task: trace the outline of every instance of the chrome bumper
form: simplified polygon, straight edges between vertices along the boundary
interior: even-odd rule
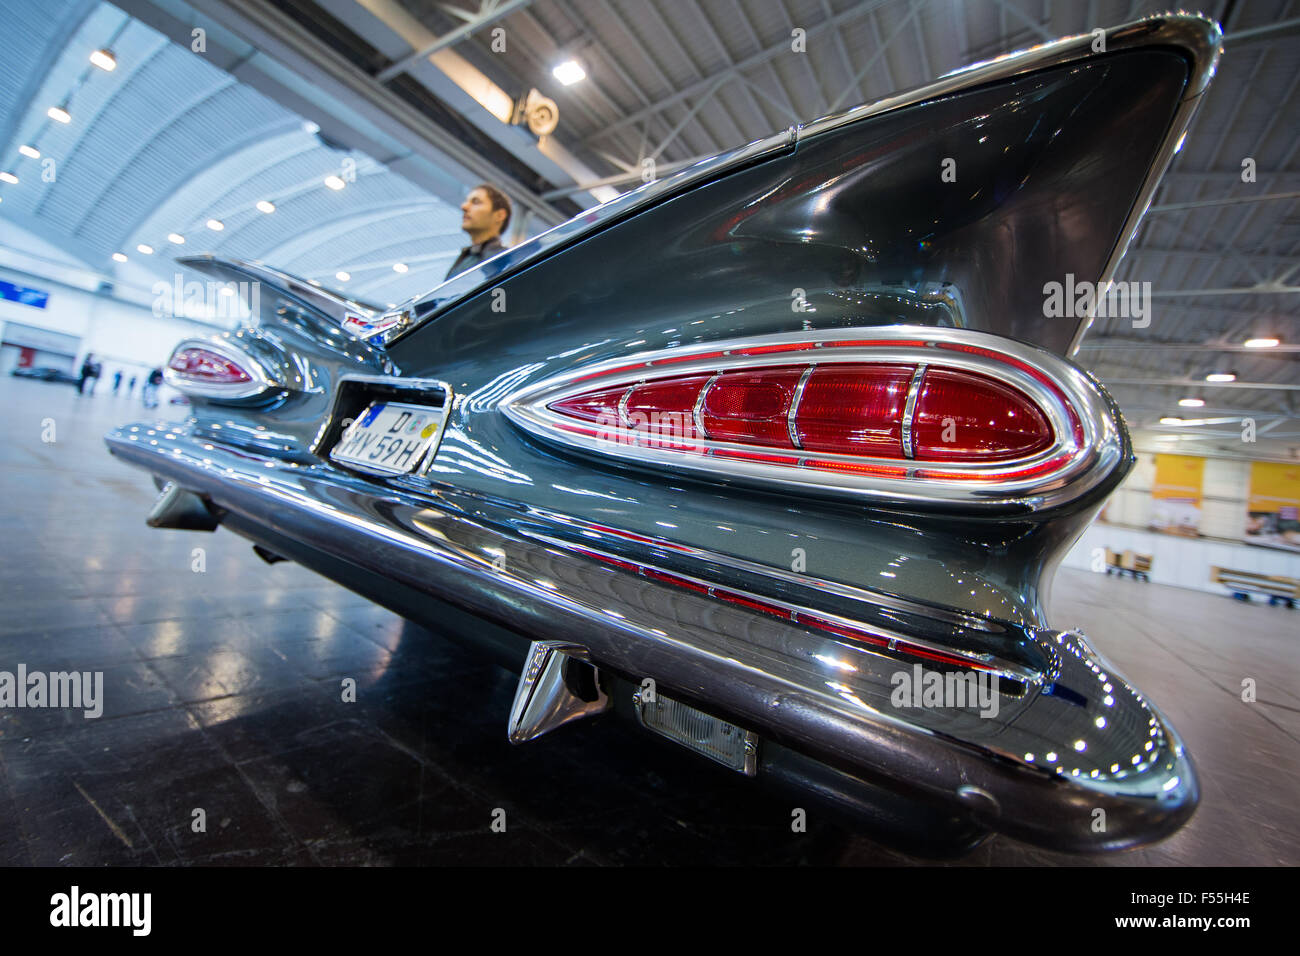
[[[632,679],[652,678],[666,692],[826,764],[928,803],[955,806],[984,826],[1048,848],[1078,851],[1117,849],[1157,840],[1176,830],[1194,811],[1199,791],[1190,759],[1170,724],[1076,634],[1021,627],[997,640],[1026,652],[1018,656],[971,655],[1007,676],[1012,691],[1000,695],[997,716],[982,717],[972,708],[912,708],[891,702],[897,675],[927,661],[891,649],[916,647],[939,631],[951,634],[953,647],[989,646],[988,631],[938,608],[922,637],[910,632],[894,598],[883,599],[887,618],[897,623],[888,651],[864,647],[815,627],[719,599],[712,588],[683,588],[648,564],[601,558],[600,540],[583,549],[538,530],[539,517],[519,506],[433,487],[422,493],[366,479],[326,464],[308,465],[255,455],[194,437],[186,429],[133,424],[105,436],[110,452],[207,499],[218,517],[233,511],[243,526],[257,526],[522,634],[519,665],[530,638],[571,642],[586,648],[594,664]]]

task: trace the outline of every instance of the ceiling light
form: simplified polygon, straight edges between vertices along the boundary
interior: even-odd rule
[[[348,272],[344,271],[338,271],[335,275],[336,279],[342,282],[350,281],[351,276]]]
[[[23,155],[35,159],[39,159],[41,155],[39,150],[32,146],[24,144],[19,147],[19,152]]]
[[[112,52],[106,49],[99,49],[91,53],[90,58],[90,62],[101,69],[110,72],[115,69],[117,62]]]
[[[65,105],[51,106],[47,111],[47,116],[55,121],[66,124],[70,123],[71,117]]]
[[[1182,436],[1171,434],[1161,434],[1156,436],[1155,436],[1157,441],[1164,440],[1177,440]]]
[[[256,208],[262,212],[268,214],[273,213],[276,209],[275,205],[271,202],[266,200],[261,200],[256,203]]]
[[[1271,337],[1262,337],[1249,339],[1244,342],[1244,346],[1248,348],[1270,348],[1277,347],[1280,343],[1279,339]]]
[[[154,249],[150,246],[146,244],[138,244],[137,249],[141,254],[150,255],[154,253]]]
[[[1225,372],[1227,373],[1210,373],[1206,375],[1206,382],[1218,382],[1223,383],[1236,381],[1236,377],[1235,373]]]
[[[1159,423],[1165,425],[1180,425],[1184,424],[1184,420],[1178,417],[1167,416],[1159,419]]]
[[[19,178],[11,172],[7,171],[0,171],[0,181],[12,184],[19,184]]]
[[[185,244],[185,238],[179,234],[174,232],[167,235],[168,240],[174,244]]]
[[[342,190],[346,185],[343,179],[331,174],[324,179],[324,184],[334,190]]]
[[[309,120],[308,121],[304,121],[302,125],[303,131],[310,135],[318,133],[320,128],[318,124]]]
[[[231,296],[235,294],[235,290],[228,285],[220,288],[219,294],[223,296]]]
[[[124,254],[119,252],[116,252],[111,255],[113,259],[118,262],[124,262],[128,261],[128,257]]]
[[[406,273],[408,270],[408,266],[404,263],[399,262],[393,265],[393,270],[399,273]]]
[[[224,223],[219,220],[211,218],[206,223],[208,228],[214,231],[220,231],[224,229]]]
[[[317,280],[313,279],[308,279],[309,284],[315,287],[321,287],[321,283]]]
[[[1202,407],[1206,404],[1204,400],[1197,398],[1184,398],[1179,400],[1178,404],[1183,407]]]
[[[553,75],[562,85],[569,86],[586,78],[586,73],[576,60],[569,59],[559,64],[553,68]]]

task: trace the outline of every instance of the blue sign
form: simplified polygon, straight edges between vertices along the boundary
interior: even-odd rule
[[[49,293],[41,290],[19,286],[0,279],[0,299],[10,300],[40,309],[46,308],[48,301]]]

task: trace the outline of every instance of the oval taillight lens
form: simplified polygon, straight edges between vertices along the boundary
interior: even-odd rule
[[[188,347],[176,351],[170,359],[168,366],[179,378],[197,383],[233,385],[253,382],[253,376],[236,361],[210,350],[196,347]]]
[[[907,403],[919,365],[898,363],[832,362],[744,367],[707,373],[697,372],[600,387],[552,401],[547,408],[565,418],[602,425],[597,437],[618,442],[647,442],[688,451],[700,439],[712,443],[711,454],[724,458],[743,455],[718,446],[735,445],[785,449],[799,456],[775,462],[830,469],[867,467],[807,457],[819,454],[923,462],[993,463],[1030,457],[1051,446],[1057,438],[1045,413],[1026,393],[993,378],[964,369],[927,365],[912,409]],[[910,413],[910,450],[904,443],[904,425]]]
[[[964,370],[927,368],[918,395],[912,426],[914,457],[919,460],[940,461],[982,460],[997,461],[1030,456],[1050,446],[1054,439],[1052,428],[1042,411],[1024,394],[991,378]]]

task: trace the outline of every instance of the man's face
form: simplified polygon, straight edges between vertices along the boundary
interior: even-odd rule
[[[461,206],[462,214],[462,229],[471,235],[489,235],[499,231],[499,221],[502,217],[493,209],[490,197],[482,188],[473,189]]]

